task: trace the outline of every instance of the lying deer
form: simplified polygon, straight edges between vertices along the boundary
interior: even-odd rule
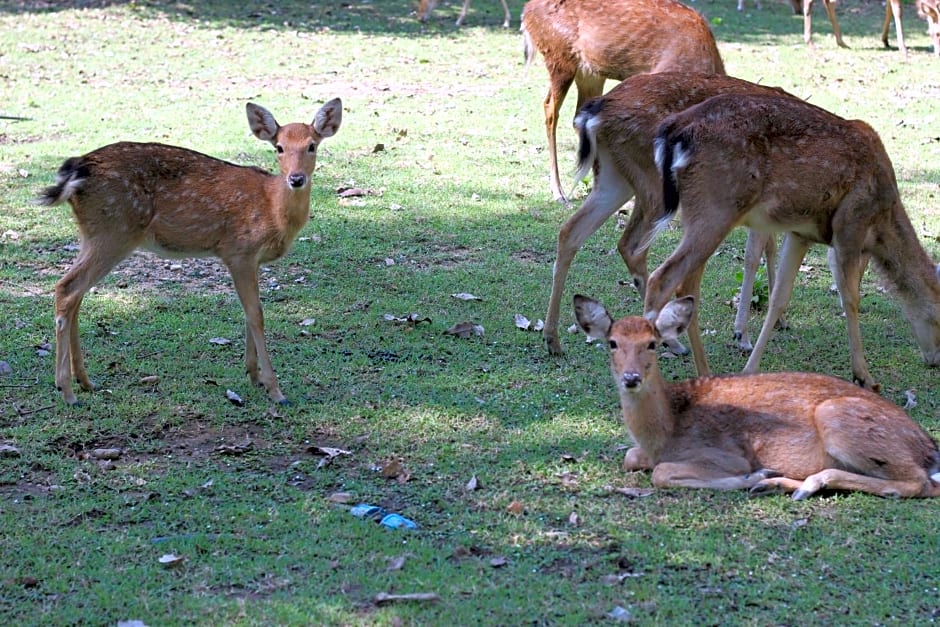
[[[577,110],[589,99],[601,95],[606,79],[622,80],[635,74],[670,70],[690,72],[724,74],[725,70],[712,33],[707,23],[699,13],[675,0],[530,0],[523,8],[522,28],[524,37],[526,64],[531,63],[537,51],[542,54],[550,79],[550,89],[543,103],[550,161],[550,187],[554,199],[567,202],[560,183],[557,160],[556,133],[559,111],[573,81],[578,89]]]
[[[439,0],[419,0],[418,17],[421,22],[426,22],[429,18],[430,14],[438,4]],[[455,24],[457,27],[461,26],[467,14],[471,0],[464,0],[463,6]],[[503,27],[507,29],[510,25],[511,17],[509,9],[505,0],[500,0],[504,9],[504,20]]]
[[[67,201],[72,207],[81,237],[79,253],[71,268],[55,286],[56,384],[68,404],[78,402],[70,381],[73,375],[84,390],[94,390],[85,368],[80,345],[78,315],[84,294],[135,249],[142,248],[167,256],[217,256],[230,271],[246,317],[246,371],[252,383],[263,385],[272,401],[285,403],[266,349],[262,308],[259,299],[258,266],[283,256],[308,219],[311,185],[319,143],[336,133],[341,123],[342,105],[338,98],[324,104],[311,123],[278,124],[270,112],[249,102],[246,115],[253,135],[275,146],[280,171],[277,175],[252,167],[237,166],[188,149],[154,143],[118,142],[65,161],[57,173],[57,183],[43,192],[36,202],[51,206]]]
[[[785,95],[749,94],[718,95],[665,119],[654,141],[656,160],[662,175],[665,212],[656,225],[663,227],[682,205],[683,236],[676,250],[649,276],[644,309],[653,321],[673,294],[698,296],[705,263],[734,226],[743,225],[766,232],[786,232],[769,307],[761,332],[744,370],[755,373],[776,320],[787,305],[801,261],[812,242],[833,247],[833,272],[845,312],[853,378],[866,388],[878,389],[864,358],[858,318],[860,277],[868,257],[894,289],[928,366],[940,366],[940,271],[919,241],[901,201],[892,164],[876,132],[863,121],[846,120],[813,105]],[[694,314],[688,330],[700,375],[708,371]]]
[[[829,375],[800,372],[706,377],[666,384],[659,370],[655,349],[661,342],[676,338],[691,321],[695,300],[689,296],[666,304],[655,318],[627,317],[615,322],[599,302],[575,295],[574,304],[577,321],[588,335],[608,340],[611,368],[620,397],[624,423],[636,446],[628,450],[623,461],[625,470],[651,470],[653,486],[722,489],[749,489],[752,496],[791,492],[793,500],[802,500],[824,489],[862,491],[885,497],[940,497],[940,453],[936,443],[904,411],[876,394]]]
[[[593,188],[580,208],[564,223],[559,232],[552,287],[543,334],[550,354],[560,354],[562,350],[558,333],[559,314],[565,282],[574,257],[586,239],[598,230],[602,224],[633,196],[635,201],[628,223],[618,243],[618,250],[629,270],[641,298],[645,296],[648,277],[647,260],[648,247],[653,236],[653,223],[662,211],[662,181],[653,157],[653,143],[657,127],[667,116],[721,93],[786,93],[781,90],[718,74],[699,74],[684,72],[664,72],[653,74],[639,74],[628,78],[603,96],[590,100],[577,113],[574,124],[580,139],[577,180],[581,180],[593,169]],[[748,235],[742,291],[735,323],[735,338],[743,351],[752,349],[747,332],[747,322],[754,279],[762,254],[766,254],[769,282],[772,286],[776,244],[772,236],[752,231]],[[674,351],[687,352],[681,345],[671,346]]]

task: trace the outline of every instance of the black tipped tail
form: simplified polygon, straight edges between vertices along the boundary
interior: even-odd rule
[[[667,222],[677,213],[680,200],[680,195],[675,175],[675,171],[687,165],[689,157],[689,143],[680,130],[678,133],[668,118],[659,128],[654,141],[655,159],[660,172],[663,186],[663,214],[656,222]]]
[[[81,158],[75,157],[66,160],[57,172],[56,184],[45,189],[33,202],[38,205],[51,206],[67,201],[79,188],[81,184],[88,176],[88,168]]]
[[[575,176],[575,182],[583,180],[594,165],[597,156],[596,125],[595,118],[602,110],[604,103],[603,98],[597,98],[589,101],[579,110],[575,118],[574,125],[579,137],[578,158]]]

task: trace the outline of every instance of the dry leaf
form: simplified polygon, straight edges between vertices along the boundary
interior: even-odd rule
[[[151,375],[142,377],[138,380],[138,384],[143,385],[149,385],[159,383],[160,377],[156,375]]]
[[[908,410],[914,408],[917,404],[915,393],[914,389],[911,389],[904,392],[906,398],[906,402],[903,409]]]
[[[89,451],[89,457],[100,460],[116,460],[120,458],[123,451],[118,448],[97,448]]]
[[[517,515],[524,513],[524,507],[521,502],[517,501],[518,500],[513,500],[507,508],[507,511],[512,514]]]
[[[401,570],[404,566],[406,560],[406,556],[402,555],[403,556],[398,556],[391,559],[387,568],[387,571],[396,571]]]
[[[173,554],[164,554],[157,560],[161,565],[166,568],[173,568],[182,565],[185,560],[185,557],[177,556]]]
[[[4,444],[0,446],[0,458],[11,458],[20,456],[20,452],[18,448],[12,445]]]
[[[630,612],[626,609],[620,606],[616,606],[612,611],[607,614],[607,617],[619,622],[632,622],[633,618]]]
[[[307,450],[313,454],[323,456],[317,466],[318,469],[328,465],[337,457],[343,455],[352,455],[351,451],[330,447],[323,447],[314,445],[307,448]]]
[[[226,345],[231,344],[231,340],[223,337],[213,337],[215,338],[210,338],[209,343],[219,345]]]
[[[508,564],[508,560],[503,556],[493,557],[489,562],[491,567],[496,568],[500,568]]]
[[[400,317],[385,313],[382,317],[385,320],[390,322],[405,323],[411,326],[417,326],[419,323],[424,322],[430,323],[433,321],[428,317],[420,317],[420,315],[416,313],[411,313],[404,317]]]
[[[313,318],[305,318],[299,323],[301,327],[302,326],[306,327],[315,324],[316,320]]]
[[[456,324],[444,331],[444,334],[454,335],[462,339],[466,339],[473,335],[480,336],[484,336],[484,328],[482,325],[476,324],[470,321],[465,321]]]
[[[397,458],[388,461],[382,465],[381,474],[385,479],[394,479],[403,484],[409,480],[411,475],[410,471],[406,469],[401,458]]]
[[[455,293],[451,294],[452,297],[460,300],[469,301],[482,301],[483,299],[472,294],[463,292],[461,293]]]
[[[214,451],[222,455],[241,455],[251,450],[253,446],[253,442],[250,440],[246,440],[246,442],[241,444],[223,444],[216,447]]]
[[[577,512],[572,511],[570,515],[569,513],[568,521],[570,525],[575,526],[579,526],[581,521],[580,517]]]
[[[649,488],[615,487],[607,486],[607,489],[613,492],[632,498],[640,498],[649,496],[654,493],[654,489]]]
[[[332,502],[337,503],[345,504],[351,502],[353,499],[353,494],[346,492],[338,492],[331,494],[327,499]]]
[[[514,317],[515,326],[523,330],[529,330],[531,326],[530,320],[521,314],[515,314]]]
[[[440,597],[435,593],[424,593],[396,594],[380,593],[375,596],[373,600],[377,605],[381,605],[394,602],[410,601],[427,602],[438,601]]]
[[[476,490],[480,487],[479,482],[476,476],[477,475],[473,475],[470,480],[466,483],[465,488],[468,491],[472,491]]]

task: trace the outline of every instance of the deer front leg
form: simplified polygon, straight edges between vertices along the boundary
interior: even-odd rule
[[[554,200],[567,204],[568,202],[561,188],[557,159],[556,134],[558,115],[566,94],[574,79],[574,71],[570,73],[554,74],[550,76],[550,88],[543,105],[550,163],[550,187]]]
[[[626,451],[622,465],[623,471],[651,470],[654,466],[646,451],[639,446],[635,446]]]
[[[861,278],[863,257],[856,253],[850,252],[840,247],[834,246],[835,251],[834,262],[831,269],[840,295],[845,315],[853,378],[859,385],[880,393],[880,385],[876,383],[869,372],[863,349],[859,321],[860,292],[859,287]]]
[[[844,43],[837,17],[836,16],[832,0],[823,0],[825,10],[833,28],[835,38],[839,47],[846,48],[850,47]]]
[[[260,301],[258,281],[257,264],[252,260],[225,261],[233,278],[234,284],[245,313],[246,323],[246,352],[245,359],[246,371],[252,383],[262,385],[273,402],[284,404],[289,403],[279,388],[265,343],[263,313]]]
[[[666,462],[658,464],[653,470],[652,479],[653,485],[659,488],[668,488],[675,487],[726,490],[748,489],[779,473],[769,469],[749,470],[747,461],[743,458],[729,459],[681,462]],[[732,473],[735,467],[742,466],[747,469],[742,473]],[[725,462],[732,462],[727,470],[723,467]]]
[[[768,240],[772,239],[773,235],[760,233],[750,229],[748,233],[745,250],[743,272],[738,305],[734,325],[734,338],[741,350],[749,353],[753,347],[748,336],[747,324],[749,317],[755,279],[763,252],[767,245]]]

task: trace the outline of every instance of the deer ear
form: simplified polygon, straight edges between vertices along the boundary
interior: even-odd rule
[[[317,113],[313,122],[314,130],[323,138],[331,137],[337,132],[340,126],[342,118],[342,102],[338,97],[324,104]]]
[[[272,114],[266,109],[258,105],[251,103],[247,103],[246,107],[246,111],[250,128],[255,137],[264,141],[273,142],[278,130],[279,126]]]
[[[686,330],[693,314],[695,305],[693,296],[686,296],[686,297],[669,302],[662,310],[657,317],[654,324],[662,339],[669,341],[674,340]]]
[[[577,323],[588,336],[598,339],[602,338],[606,339],[609,335],[613,320],[602,304],[590,298],[580,295],[575,295],[573,301]]]

